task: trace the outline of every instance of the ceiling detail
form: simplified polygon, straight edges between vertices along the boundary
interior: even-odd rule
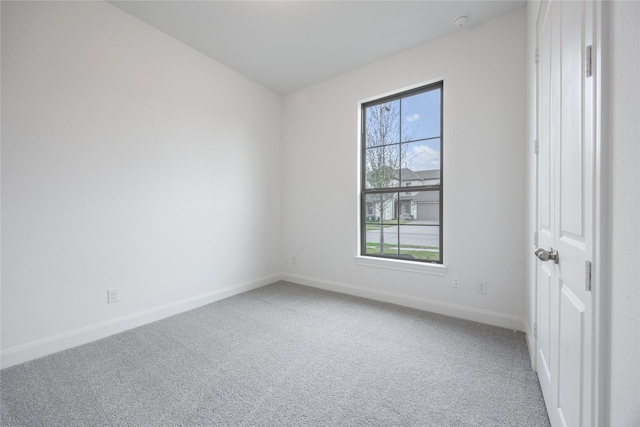
[[[219,62],[280,94],[287,94],[400,52],[420,45],[455,31],[464,31],[488,19],[525,6],[525,0],[509,1],[287,1],[127,1],[109,1],[115,6]],[[464,30],[453,24],[454,18],[464,14],[468,19]]]

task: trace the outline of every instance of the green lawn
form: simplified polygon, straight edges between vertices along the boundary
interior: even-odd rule
[[[401,258],[436,261],[439,261],[439,255],[438,248],[429,246],[407,245],[401,245],[400,259]],[[380,247],[379,243],[367,242],[366,247],[366,254],[379,255],[380,253]],[[384,255],[398,255],[398,244],[384,244]],[[411,248],[418,249],[429,249],[434,251],[420,250],[410,250]]]

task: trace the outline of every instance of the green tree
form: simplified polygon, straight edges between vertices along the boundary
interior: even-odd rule
[[[400,143],[400,136],[401,122],[398,106],[399,102],[395,101],[372,106],[367,108],[365,114],[365,137],[366,157],[365,161],[366,187],[371,188],[389,188],[397,185],[399,170],[405,161],[406,153],[406,146]],[[394,209],[395,193],[382,193],[368,193],[367,202],[374,205],[374,215],[378,213],[380,229],[379,248],[380,254],[384,254],[384,223],[386,219],[385,215],[389,208]],[[390,219],[396,215],[392,215]]]

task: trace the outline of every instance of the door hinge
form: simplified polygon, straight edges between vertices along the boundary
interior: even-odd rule
[[[536,155],[539,153],[539,144],[538,140],[535,140],[534,143],[534,151]]]
[[[592,289],[592,281],[591,262],[586,260],[585,265],[585,290],[587,291],[591,291]]]
[[[535,50],[534,56],[534,60],[536,64],[539,63],[539,50],[537,47]]]
[[[585,63],[586,77],[591,77],[592,75],[592,46],[590,45],[586,47],[585,58]]]
[[[536,321],[533,325],[533,333],[534,337],[536,337],[537,339],[538,333],[538,325]]]

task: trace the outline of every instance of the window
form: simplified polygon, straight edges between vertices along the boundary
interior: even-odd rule
[[[417,261],[442,264],[442,202],[443,198],[442,171],[442,122],[443,81],[362,104],[361,189],[361,255],[366,256]],[[411,186],[411,192],[406,192],[407,186]]]

